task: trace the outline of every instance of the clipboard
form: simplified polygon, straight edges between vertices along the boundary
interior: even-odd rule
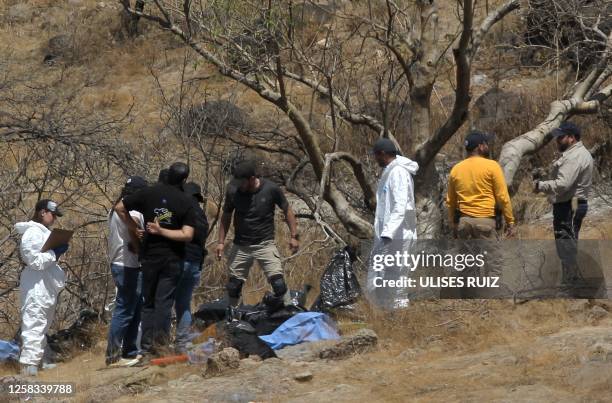
[[[41,252],[45,252],[52,249],[64,244],[68,244],[74,232],[74,231],[62,229],[53,229],[50,235],[41,249]]]

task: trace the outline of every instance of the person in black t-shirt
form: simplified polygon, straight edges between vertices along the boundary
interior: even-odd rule
[[[171,319],[171,314],[176,287],[182,271],[182,261],[185,255],[185,243],[192,240],[196,223],[193,207],[190,198],[182,192],[182,186],[189,174],[189,167],[183,163],[174,163],[168,170],[168,184],[159,183],[128,196],[118,203],[115,210],[128,227],[134,244],[138,244],[138,239],[143,237],[128,212],[134,210],[141,212],[146,223],[146,236],[142,246],[141,257],[141,265],[143,273],[143,292],[144,302],[142,310],[142,348],[145,353],[154,353],[157,345],[168,344]]]
[[[183,187],[184,192],[188,195],[191,200],[195,214],[196,224],[192,241],[185,245],[185,255],[182,270],[182,274],[177,286],[175,298],[175,310],[177,319],[175,349],[178,354],[187,352],[187,344],[189,340],[190,329],[192,321],[191,312],[191,302],[193,291],[199,284],[201,275],[203,260],[207,253],[205,247],[205,243],[209,226],[204,210],[200,207],[200,203],[204,202],[200,186],[193,182],[188,182]]]
[[[242,287],[248,276],[250,268],[255,260],[259,263],[267,277],[273,289],[273,296],[268,302],[273,305],[279,306],[283,303],[289,303],[289,296],[284,277],[279,253],[274,243],[274,213],[276,205],[282,209],[291,234],[290,247],[293,253],[297,252],[299,245],[299,238],[296,219],[281,189],[274,183],[256,175],[255,163],[251,161],[243,161],[237,165],[234,171],[234,180],[229,184],[225,199],[223,214],[220,225],[218,243],[216,248],[217,258],[222,259],[225,239],[233,214],[235,235],[232,248],[228,256],[230,277],[226,287],[230,303],[235,306],[240,299]]]

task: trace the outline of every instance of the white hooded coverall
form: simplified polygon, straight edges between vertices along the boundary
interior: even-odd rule
[[[393,254],[397,251],[409,249],[412,242],[417,239],[416,216],[413,175],[417,172],[419,167],[417,163],[403,156],[397,156],[390,164],[385,167],[379,180],[377,191],[377,204],[374,225],[375,236],[372,248],[372,254]],[[384,305],[391,304],[395,307],[403,307],[407,305],[409,299],[401,289],[375,288],[374,277],[383,277],[389,280],[397,280],[406,270],[390,266],[381,272],[376,272],[370,264],[368,274],[366,290],[370,292],[372,296]],[[382,238],[389,238],[391,242],[384,243]]]
[[[417,239],[416,226],[416,217],[414,193],[414,186],[412,177],[418,170],[418,163],[402,156],[397,156],[383,171],[377,187],[377,203],[374,226],[376,242],[385,237],[394,240]]]
[[[21,273],[20,282],[20,295],[22,319],[21,333],[22,347],[19,363],[30,365],[40,365],[46,344],[46,334],[54,319],[57,296],[65,284],[65,274],[57,263],[56,255],[53,251],[41,252],[42,247],[49,236],[51,231],[43,225],[34,221],[16,223],[15,230],[22,235],[20,247],[20,254],[25,266]]]

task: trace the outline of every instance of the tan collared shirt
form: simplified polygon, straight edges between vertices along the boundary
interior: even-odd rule
[[[574,197],[581,199],[587,200],[592,182],[593,163],[593,159],[590,153],[584,146],[580,140],[562,153],[561,157],[554,162],[552,168],[552,179],[547,181],[543,181],[539,183],[539,190],[549,195],[549,200],[553,203],[565,202],[570,200]]]

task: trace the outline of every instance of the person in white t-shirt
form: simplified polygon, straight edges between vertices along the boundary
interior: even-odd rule
[[[113,280],[117,289],[115,305],[109,329],[106,356],[106,365],[115,366],[131,366],[138,363],[140,353],[137,346],[137,340],[143,299],[142,294],[142,274],[138,254],[138,245],[133,244],[127,227],[112,207],[108,219],[109,227],[108,248],[109,258]],[[131,176],[127,180],[115,205],[124,197],[148,186],[147,182],[144,178],[137,176]],[[129,212],[141,229],[145,228],[142,214],[136,211]]]

